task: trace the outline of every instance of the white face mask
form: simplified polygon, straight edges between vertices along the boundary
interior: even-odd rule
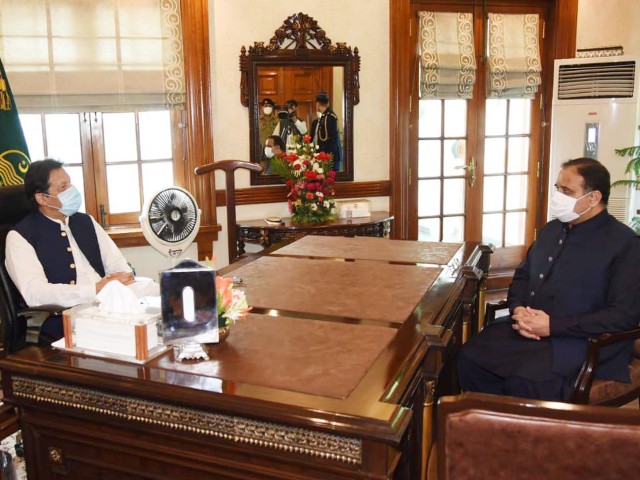
[[[71,216],[78,212],[82,202],[82,196],[78,189],[72,185],[57,196],[44,193],[42,194],[48,197],[57,197],[61,203],[61,207],[52,206],[47,204],[50,208],[53,208],[59,211],[66,216]]]
[[[317,118],[320,119],[322,117],[323,113],[319,111],[317,111],[316,114],[317,114]]]
[[[266,115],[271,115],[272,111],[273,113],[273,108],[271,107],[264,107],[263,109],[263,113]]]
[[[268,158],[272,158],[274,155],[272,148],[273,147],[265,146],[264,151],[266,157]]]
[[[579,214],[574,211],[577,201],[587,196],[591,191],[578,198],[571,197],[556,190],[552,193],[550,204],[550,213],[552,217],[557,219],[563,223],[567,223],[575,220],[589,211],[592,207],[590,206],[583,212]]]

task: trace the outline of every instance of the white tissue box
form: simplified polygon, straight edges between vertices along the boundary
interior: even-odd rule
[[[150,359],[152,351],[161,345],[158,336],[158,323],[161,317],[159,309],[149,308],[145,312],[131,314],[107,312],[101,311],[96,301],[74,307],[63,312],[64,342],[64,347],[68,349],[88,350],[108,354],[130,357],[138,361],[145,361]]]
[[[365,199],[357,199],[355,200],[341,201],[337,202],[336,206],[338,211],[339,218],[349,218],[368,217],[371,215],[370,208],[370,201]]]

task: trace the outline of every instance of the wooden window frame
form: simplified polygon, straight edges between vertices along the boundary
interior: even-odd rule
[[[417,225],[409,225],[409,213],[416,201],[412,196],[412,182],[416,182],[417,172],[411,172],[410,163],[411,140],[410,135],[410,114],[413,102],[412,93],[416,95],[412,82],[417,82],[417,73],[414,59],[416,48],[416,33],[411,31],[413,7],[425,2],[418,0],[390,0],[390,38],[389,47],[392,54],[390,58],[390,168],[391,189],[390,210],[395,219],[391,236],[400,239],[417,239]],[[539,6],[541,1],[552,6],[552,12],[547,29],[547,43],[552,47],[547,49],[542,59],[544,72],[553,72],[553,60],[560,58],[569,58],[575,56],[578,4],[578,0],[485,0],[486,7],[511,5],[524,6]],[[550,142],[550,135],[545,135],[543,142],[543,160],[540,175],[541,185],[538,193],[540,206],[536,220],[536,225],[540,226],[544,224],[548,192],[547,182],[541,180],[548,177]],[[550,119],[551,111],[552,81],[547,81],[541,87],[546,101],[544,107],[544,118]],[[474,0],[457,0],[470,6],[482,6],[482,3]],[[442,0],[443,6],[448,3]]]
[[[211,83],[208,20],[208,0],[180,0],[184,54],[184,72],[186,91],[186,106],[184,114],[184,135],[181,136],[184,142],[184,161],[181,168],[175,164],[174,179],[182,179],[186,189],[193,194],[202,212],[201,228],[196,238],[199,259],[213,256],[213,241],[217,240],[221,227],[217,223],[214,175],[195,176],[194,168],[214,161],[211,115]],[[148,246],[139,226],[124,225],[108,227],[107,232],[119,247]]]

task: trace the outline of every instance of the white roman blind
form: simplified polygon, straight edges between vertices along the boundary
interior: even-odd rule
[[[185,99],[184,72],[179,0],[0,0],[0,54],[11,83],[11,87],[21,112],[82,111],[119,111],[123,109],[158,108],[182,108]]]
[[[450,99],[457,98],[468,99],[472,97],[472,92],[476,77],[476,64],[474,46],[473,23],[472,13],[433,12],[421,11],[419,15],[420,25],[420,58],[421,66],[420,99]]]
[[[541,82],[541,65],[539,47],[539,17],[535,14],[504,14],[488,13],[489,70],[488,93],[488,98],[533,98]]]

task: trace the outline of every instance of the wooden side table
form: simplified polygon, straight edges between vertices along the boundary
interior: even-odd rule
[[[292,224],[290,218],[284,218],[280,225],[269,225],[263,220],[252,220],[237,222],[238,251],[240,256],[245,253],[245,243],[259,244],[265,248],[283,240],[294,239],[307,235],[341,236],[348,237],[360,236],[379,237],[389,237],[392,223],[394,217],[387,212],[372,212],[370,217],[364,217],[348,219],[342,219],[338,218],[330,222],[319,225],[306,225]]]

